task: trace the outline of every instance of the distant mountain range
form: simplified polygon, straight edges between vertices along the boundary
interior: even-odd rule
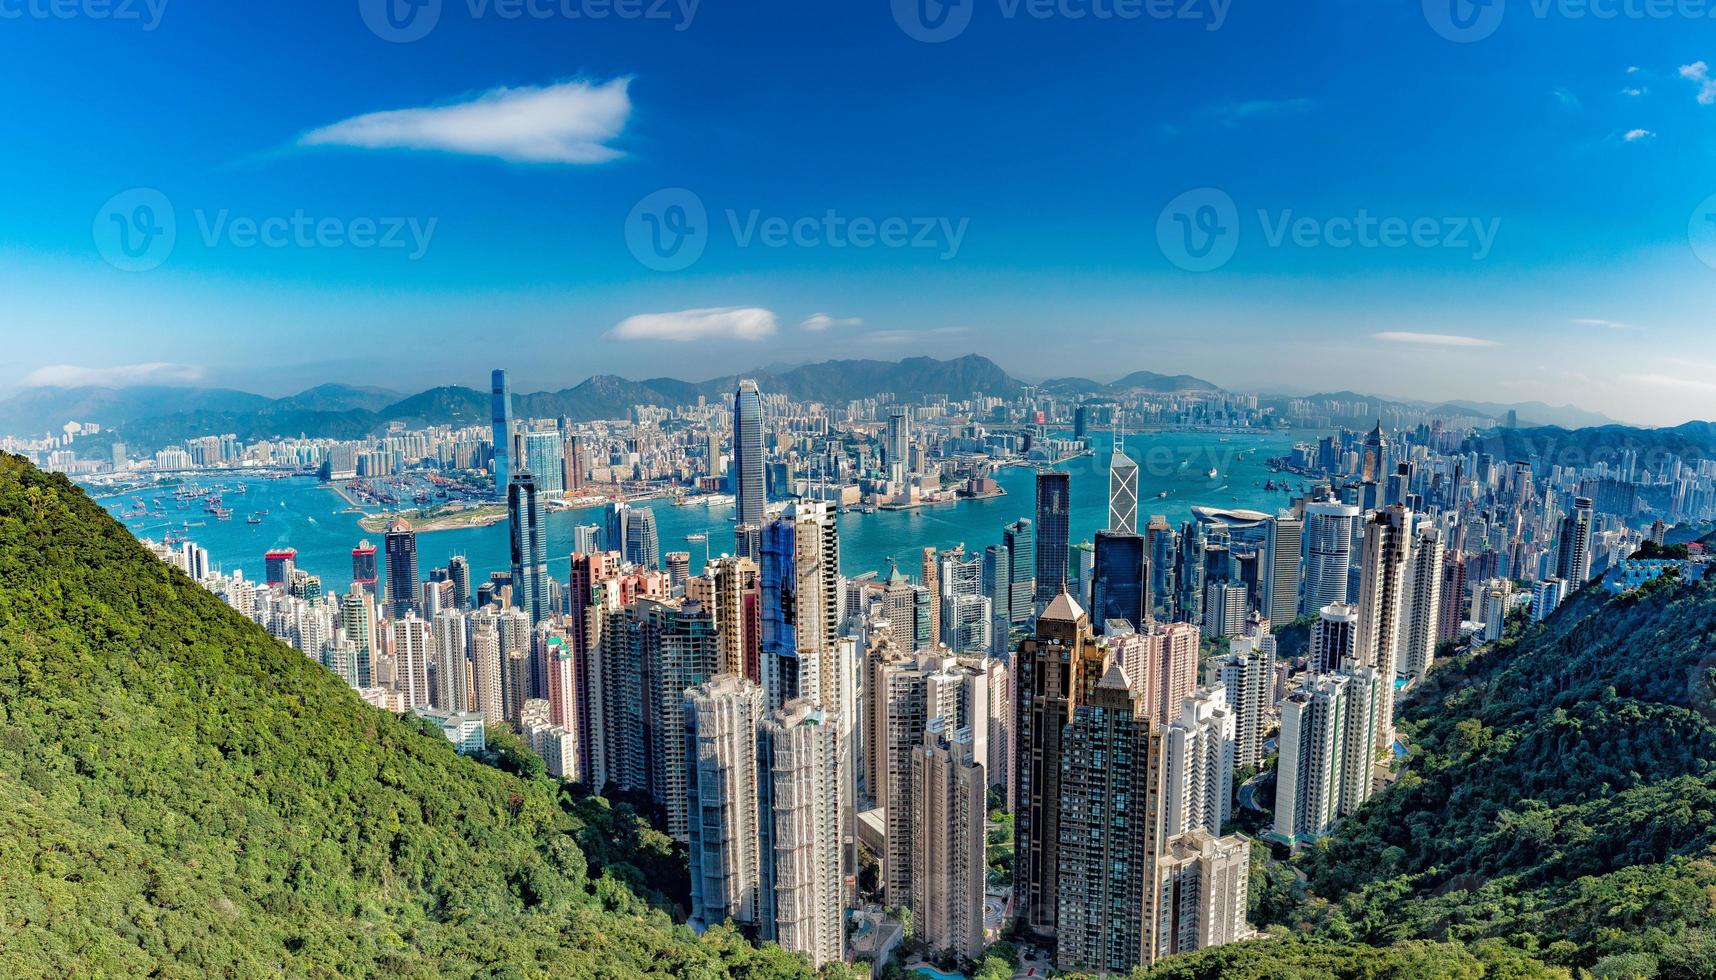
[[[1539,401],[1502,403],[1462,400],[1439,402],[1393,399],[1381,396],[1350,391],[1339,391],[1298,396],[1263,395],[1259,403],[1282,411],[1291,400],[1316,401],[1330,400],[1350,402],[1363,401],[1371,403],[1371,412],[1390,409],[1424,412],[1452,417],[1461,415],[1504,422],[1510,410],[1517,413],[1519,427],[1554,426],[1571,429],[1620,423],[1611,417],[1569,405],[1555,407]]]
[[[98,423],[138,449],[154,448],[199,435],[231,432],[246,440],[310,433],[339,438],[358,438],[389,423],[465,425],[486,423],[490,418],[489,391],[459,386],[440,387],[409,395],[382,388],[327,384],[280,399],[230,389],[157,387],[99,388],[33,388],[0,402],[0,432],[29,436],[57,430],[70,421]],[[838,403],[888,393],[911,401],[932,394],[963,400],[978,394],[1015,398],[1026,387],[984,356],[970,355],[945,361],[920,356],[899,361],[839,360],[716,378],[697,383],[664,377],[637,381],[610,375],[596,375],[573,387],[551,392],[515,393],[515,413],[521,417],[564,418],[581,421],[623,417],[635,405],[670,407],[730,398],[741,378],[754,378],[766,393],[786,395],[796,400]]]
[[[1107,384],[1080,377],[1055,378],[1042,382],[1038,387],[1060,396],[1115,396],[1137,393],[1162,394],[1193,393],[1214,394],[1224,393],[1224,389],[1208,381],[1188,375],[1164,375],[1148,371],[1138,371]]]
[[[0,434],[31,436],[59,430],[68,422],[93,422],[143,452],[196,436],[231,432],[246,440],[307,435],[358,439],[390,424],[483,425],[490,417],[488,390],[448,385],[409,395],[382,387],[324,384],[281,399],[233,389],[159,386],[32,388],[0,401]],[[521,417],[592,420],[624,417],[634,405],[672,407],[730,398],[741,378],[754,378],[766,394],[783,394],[795,400],[837,404],[887,393],[909,400],[937,394],[961,401],[979,393],[1012,399],[1029,387],[984,356],[974,354],[949,360],[918,357],[898,361],[840,360],[797,365],[776,364],[747,373],[694,382],[662,377],[636,381],[612,375],[596,375],[569,389],[515,394],[515,412]],[[1520,426],[1556,426],[1572,429],[1615,423],[1601,413],[1534,402],[1517,403],[1400,401],[1347,391],[1302,396],[1308,400],[1367,401],[1373,412],[1390,407],[1503,422],[1510,408],[1518,413]],[[1060,398],[1116,398],[1132,394],[1224,394],[1223,387],[1194,376],[1138,371],[1108,383],[1081,377],[1052,378],[1033,385]],[[1284,410],[1289,397],[1265,394],[1260,404]],[[96,449],[104,440],[85,440],[84,447]]]

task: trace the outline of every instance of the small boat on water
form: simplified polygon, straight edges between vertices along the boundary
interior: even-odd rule
[[[263,521],[263,513],[253,513],[247,516],[247,523],[251,525],[260,525]]]

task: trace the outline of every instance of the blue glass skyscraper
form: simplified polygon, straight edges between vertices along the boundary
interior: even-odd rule
[[[528,473],[517,473],[509,482],[508,501],[513,599],[514,605],[529,614],[533,626],[549,616],[547,564],[546,519],[533,476]]]
[[[733,451],[730,471],[737,525],[741,528],[759,528],[763,525],[766,499],[764,464],[762,405],[760,390],[754,381],[743,380],[735,394]],[[739,554],[750,555],[746,534],[739,534]]]
[[[1070,552],[1070,473],[1046,469],[1038,472],[1036,479],[1036,503],[1035,600],[1046,603],[1060,593],[1067,583]]]
[[[1144,538],[1136,534],[1101,531],[1095,535],[1095,567],[1092,591],[1092,626],[1100,632],[1104,631],[1109,620],[1123,620],[1137,629],[1145,620],[1145,595],[1146,558]]]
[[[512,454],[512,403],[507,372],[503,368],[492,371],[491,400],[493,427],[493,471],[496,483],[496,499],[507,499],[509,482],[513,465]]]

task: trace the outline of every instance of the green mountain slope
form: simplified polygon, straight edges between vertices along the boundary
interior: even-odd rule
[[[699,939],[638,896],[681,873],[667,842],[618,805],[562,798],[546,780],[523,778],[455,755],[443,737],[364,704],[329,674],[151,556],[70,483],[0,454],[0,977],[398,976],[721,977],[810,976],[807,965],[775,948],[755,950],[725,931]]]
[[[1442,666],[1402,713],[1414,750],[1401,778],[1302,860],[1315,896],[1301,922],[1332,938],[1387,944],[1404,939],[1507,940],[1554,964],[1597,969],[1598,976],[1716,977],[1716,585],[1665,580],[1629,596],[1613,597],[1597,588],[1585,589],[1549,619],[1483,653]]]

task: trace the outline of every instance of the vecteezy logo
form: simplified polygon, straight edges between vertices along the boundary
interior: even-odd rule
[[[938,43],[951,40],[963,33],[971,21],[975,0],[891,0],[893,17],[903,33],[915,40],[926,43]]]
[[[1187,191],[1177,196],[1165,206],[1159,215],[1156,230],[1158,244],[1164,256],[1177,267],[1192,272],[1212,271],[1226,264],[1236,252],[1239,238],[1239,219],[1236,205],[1231,197],[1220,189],[1206,187]]]
[[[633,208],[626,221],[625,234],[628,247],[639,263],[655,271],[672,272],[683,270],[698,261],[706,248],[710,234],[707,210],[698,195],[684,188],[667,188],[648,195]]]
[[[1423,11],[1427,22],[1436,33],[1446,39],[1458,43],[1471,43],[1490,37],[1499,27],[1505,14],[1505,0],[1422,0]]]
[[[1689,220],[1688,229],[1688,241],[1695,255],[1707,266],[1716,269],[1716,193],[1700,202]]]
[[[95,245],[104,260],[122,272],[143,272],[157,268],[169,258],[176,242],[176,217],[172,204],[162,192],[149,188],[138,188],[123,192],[109,199],[96,214],[92,228]]]
[[[360,15],[371,32],[381,39],[393,43],[408,43],[421,40],[436,28],[442,12],[443,0],[358,0]]]

